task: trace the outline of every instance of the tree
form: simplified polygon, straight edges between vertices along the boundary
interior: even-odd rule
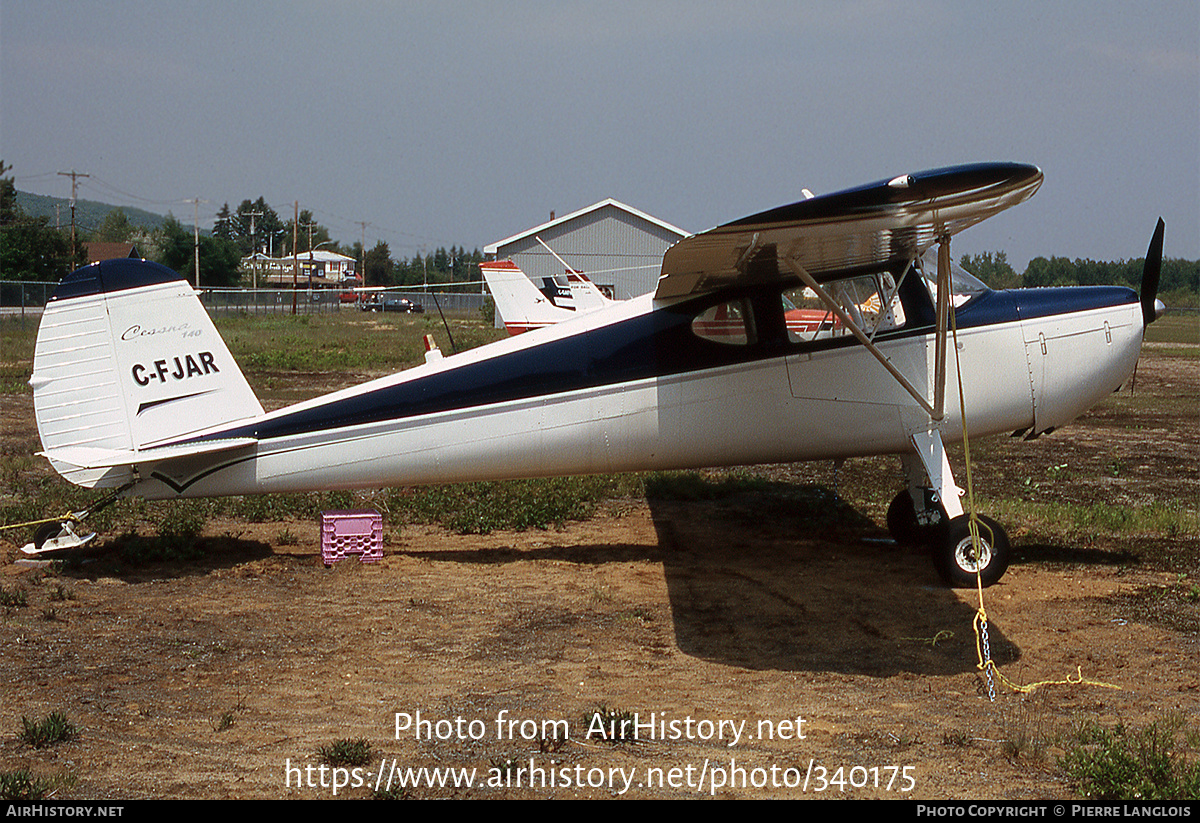
[[[216,221],[211,235],[227,240],[235,240],[232,222],[232,214],[230,211],[227,201],[218,212]]]
[[[171,212],[168,213],[162,227],[155,233],[153,241],[155,248],[152,254],[153,260],[182,274],[189,273],[188,267],[192,260],[194,241],[193,233],[184,228]]]
[[[200,283],[201,288],[218,288],[236,285],[240,280],[241,253],[237,243],[225,238],[202,235],[199,239]],[[162,228],[155,235],[153,260],[174,270],[190,282],[195,278],[196,262],[195,254],[197,249],[195,235],[180,223],[172,214],[168,213]]]
[[[96,232],[95,240],[102,242],[129,242],[134,235],[134,228],[121,208],[117,208],[108,212],[103,222]]]
[[[242,255],[237,244],[230,240],[217,237],[201,236],[199,245],[201,286],[208,288],[226,288],[238,285],[241,278],[240,264]],[[194,267],[194,260],[189,259],[188,265]]]
[[[230,212],[228,202],[219,210],[212,234],[217,238],[233,242],[239,251],[240,256],[245,257],[260,251],[269,251],[274,238],[274,252],[276,256],[282,256],[282,244],[278,241],[286,228],[277,213],[266,203],[262,196],[255,201],[243,200],[235,212]]]
[[[393,262],[390,257],[390,251],[387,243],[381,240],[364,256],[363,285],[379,286],[384,285],[390,285],[395,283]]]
[[[981,280],[990,287],[994,289],[1004,289],[1017,287],[1019,283],[1017,274],[1007,260],[1006,253],[1001,251],[996,253],[988,252],[972,256],[964,255],[960,261],[961,267]]]
[[[1031,260],[1022,277],[1023,285],[1027,287],[1058,286],[1071,285],[1075,283],[1075,274],[1073,265],[1068,258],[1058,257],[1038,257]]]
[[[5,279],[22,280],[56,281],[73,269],[78,261],[73,260],[70,243],[65,235],[50,226],[48,217],[30,217],[16,203],[15,183],[11,177],[0,177],[0,271]],[[0,176],[12,169],[0,160]],[[83,257],[81,245],[78,256]]]

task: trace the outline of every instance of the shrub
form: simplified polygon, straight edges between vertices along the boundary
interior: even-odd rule
[[[355,740],[341,739],[327,746],[320,747],[317,753],[321,760],[330,766],[339,767],[350,767],[367,765],[371,761],[372,755],[372,748],[369,742],[362,738]]]
[[[22,717],[23,730],[20,736],[24,742],[36,748],[42,748],[73,739],[78,735],[78,730],[67,718],[63,712],[56,711],[39,721],[31,721],[26,717]]]
[[[1140,730],[1128,730],[1121,724],[1111,731],[1092,723],[1079,731],[1076,743],[1059,762],[1084,797],[1102,800],[1167,800],[1200,799],[1200,766],[1195,751],[1188,753],[1188,735],[1178,735],[1184,724],[1181,718],[1170,718]]]

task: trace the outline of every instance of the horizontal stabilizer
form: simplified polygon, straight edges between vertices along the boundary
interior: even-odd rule
[[[124,466],[147,465],[175,459],[232,450],[256,444],[257,439],[242,437],[160,447],[133,451],[119,450],[82,446],[68,446],[37,453],[52,461],[64,463],[83,469],[98,469]]]

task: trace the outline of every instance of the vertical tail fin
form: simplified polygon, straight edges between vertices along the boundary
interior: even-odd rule
[[[586,275],[576,272],[571,272],[568,276],[569,285],[574,301],[574,306],[577,312],[586,312],[609,305],[614,301],[603,294],[600,290]]]
[[[129,467],[85,469],[88,460],[64,459],[64,455],[136,454],[140,450],[169,443],[205,429],[263,414],[263,410],[190,285],[171,269],[142,260],[116,259],[86,266],[63,279],[46,307],[38,333],[32,378],[35,413],[43,451],[66,478],[81,485],[108,487],[123,481]]]
[[[519,267],[510,260],[480,263],[480,267],[501,318],[510,334],[516,334],[535,328],[550,325],[575,316],[575,312],[554,306],[550,300],[539,291]]]

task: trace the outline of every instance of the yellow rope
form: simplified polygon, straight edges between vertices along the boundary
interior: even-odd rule
[[[49,523],[78,522],[75,514],[70,512],[62,516],[47,518],[19,523],[0,525],[0,529],[13,529],[25,527],[41,525]]]
[[[1009,688],[1018,693],[1031,693],[1042,686],[1055,685],[1082,684],[1120,690],[1119,686],[1099,681],[1085,679],[1082,674],[1081,667],[1077,667],[1077,676],[1073,680],[1069,675],[1063,680],[1043,681],[1022,686],[1014,683],[1003,676],[988,653],[985,657],[983,639],[987,618],[979,563],[976,562],[976,586],[979,605],[973,622],[978,663],[977,668],[986,675],[991,674]],[[965,409],[965,393],[962,380],[957,335],[956,314],[952,298],[949,302],[949,310],[955,356],[958,383],[967,492],[968,529],[976,559],[980,556],[979,530],[980,526],[987,530],[991,546],[996,544],[995,536],[988,524],[978,519],[973,492],[972,461],[971,461]]]

